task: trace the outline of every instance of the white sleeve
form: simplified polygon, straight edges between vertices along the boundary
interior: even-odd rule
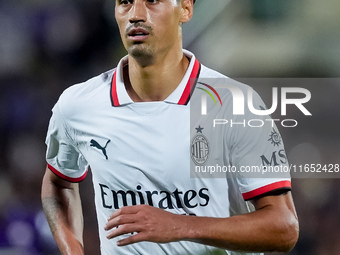
[[[52,111],[53,113],[49,125],[46,140],[47,150],[46,155],[46,159],[48,164],[48,168],[57,175],[62,178],[68,181],[73,182],[80,182],[86,177],[88,165],[86,161],[77,148],[76,144],[72,139],[69,131],[65,123],[62,112],[61,112],[59,102],[54,107]]]
[[[233,149],[231,155],[231,162],[238,170],[237,181],[239,189],[244,199],[249,200],[264,195],[268,192],[290,190],[291,186],[290,176],[286,154],[281,136],[275,124],[269,115],[256,115],[247,110],[244,116],[235,117],[235,122],[241,122],[241,118],[246,121],[247,125],[235,128]],[[255,109],[266,109],[265,104],[257,93],[253,91],[253,104]]]

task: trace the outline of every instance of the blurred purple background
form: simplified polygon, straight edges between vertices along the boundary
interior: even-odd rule
[[[114,19],[114,1],[96,0],[1,0],[0,6],[0,255],[28,255],[59,254],[41,209],[40,196],[40,186],[45,167],[45,136],[52,108],[62,91],[68,87],[114,67],[125,54]],[[315,0],[296,1],[246,0],[242,1],[216,0],[211,1],[201,0],[196,3],[194,20],[184,26],[184,47],[194,52],[201,62],[231,77],[312,77],[317,78],[338,77],[340,68],[340,2],[336,0],[319,1]],[[291,163],[309,162],[314,163],[339,163],[340,145],[339,137],[340,115],[339,98],[340,88],[335,79],[331,84],[316,79],[314,83],[297,85],[311,90],[313,96],[309,106],[314,116],[308,119],[298,113],[291,113],[301,121],[297,129],[280,129],[285,141],[288,156]],[[340,249],[340,219],[340,179],[293,179],[293,193],[301,226],[300,239],[295,249],[288,254],[294,255],[321,255],[338,254]],[[81,184],[85,222],[84,238],[86,254],[99,254],[96,219],[92,199],[93,193],[90,176]],[[271,89],[254,86],[269,105]]]

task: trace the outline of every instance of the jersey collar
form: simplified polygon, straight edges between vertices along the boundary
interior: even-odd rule
[[[183,52],[190,60],[188,68],[181,82],[178,86],[164,101],[164,102],[176,104],[181,105],[185,105],[188,103],[193,92],[198,78],[200,73],[201,66],[197,59],[195,58],[194,54],[184,49]],[[129,96],[125,88],[123,77],[123,68],[127,63],[127,55],[122,59],[121,59],[115,71],[114,72],[111,84],[111,98],[112,106],[122,106],[128,104],[134,103]]]

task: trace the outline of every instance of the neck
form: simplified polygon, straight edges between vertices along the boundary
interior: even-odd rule
[[[183,78],[189,65],[189,61],[183,54],[182,49],[176,54],[159,54],[158,57],[153,59],[152,64],[146,66],[142,65],[134,58],[130,56],[128,58],[128,67],[125,68],[124,73],[126,88],[131,99],[135,102],[162,101],[166,99],[177,87]]]

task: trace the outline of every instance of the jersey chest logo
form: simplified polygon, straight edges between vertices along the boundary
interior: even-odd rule
[[[200,125],[199,127],[194,129],[196,129],[196,134],[191,143],[191,157],[193,161],[196,165],[201,165],[205,164],[208,158],[210,149],[209,148],[209,143],[207,139],[202,133],[203,128]]]
[[[106,152],[106,148],[108,144],[111,141],[109,140],[108,140],[103,148],[98,142],[93,139],[90,142],[90,146],[93,147],[97,148],[97,149],[101,150],[107,161],[108,159],[108,157]]]

